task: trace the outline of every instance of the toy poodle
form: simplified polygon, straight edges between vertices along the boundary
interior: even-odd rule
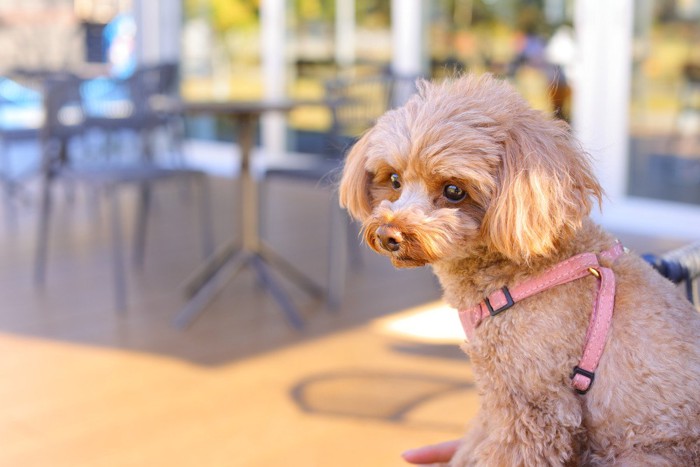
[[[568,125],[530,107],[508,83],[487,75],[466,75],[439,83],[419,82],[418,91],[403,107],[387,112],[349,151],[340,183],[340,202],[362,225],[363,240],[375,251],[389,258],[396,268],[430,265],[442,284],[445,301],[457,309],[468,338],[463,347],[472,364],[481,399],[479,411],[450,464],[457,466],[533,466],[556,465],[684,466],[700,465],[700,315],[676,288],[641,259],[625,249],[588,217],[594,204],[600,204],[603,193],[586,154],[572,136]]]

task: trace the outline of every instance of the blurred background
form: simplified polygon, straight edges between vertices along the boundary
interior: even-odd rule
[[[700,0],[393,0],[0,0],[0,368],[2,401],[0,466],[142,466],[401,465],[401,450],[459,436],[478,406],[469,363],[457,346],[463,339],[456,314],[440,302],[440,289],[428,268],[399,271],[359,243],[358,229],[337,206],[334,184],[347,147],[380,115],[411,96],[416,78],[445,79],[463,72],[489,72],[509,80],[535,107],[568,121],[594,162],[608,197],[595,218],[638,253],[661,253],[698,239],[700,227]],[[245,247],[259,248],[271,265],[266,271],[254,260],[222,264],[243,235]],[[252,138],[252,154],[246,153],[246,138]]]

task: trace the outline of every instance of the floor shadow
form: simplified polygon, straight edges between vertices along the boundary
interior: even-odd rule
[[[350,369],[312,375],[298,382],[290,391],[290,395],[295,404],[303,411],[307,413],[333,417],[345,417],[380,420],[395,423],[408,423],[412,412],[424,405],[446,396],[473,388],[473,383],[463,379],[441,377],[422,373],[400,373],[389,371],[380,371],[354,370]],[[436,428],[451,430],[458,430],[462,428],[439,420],[421,422]]]
[[[451,343],[447,344],[443,344],[416,342],[396,342],[389,345],[392,351],[409,355],[416,356],[463,361],[468,360],[468,356],[462,351],[458,345]]]
[[[440,291],[429,270],[395,271],[389,261],[361,246],[362,267],[349,271],[343,300],[339,309],[331,311],[324,301],[311,297],[280,275],[275,276],[305,319],[304,329],[296,330],[287,323],[279,306],[267,291],[259,286],[255,273],[247,269],[225,284],[196,321],[188,329],[177,329],[171,322],[184,304],[183,282],[201,262],[195,198],[184,196],[180,185],[165,186],[154,192],[154,209],[148,220],[146,251],[143,269],[128,267],[128,309],[121,313],[114,308],[111,252],[103,199],[97,194],[79,191],[70,200],[58,189],[55,224],[52,229],[46,285],[40,288],[34,286],[32,278],[38,185],[29,185],[30,203],[19,214],[16,232],[0,231],[0,292],[4,297],[0,317],[0,332],[24,337],[164,356],[203,366],[216,366],[361,326],[374,319],[440,298]],[[310,184],[277,182],[268,187],[268,202],[265,206],[266,239],[279,254],[323,286],[327,280],[329,191]],[[237,234],[241,214],[232,208],[239,186],[236,180],[212,176],[211,183],[215,236],[219,244]],[[136,200],[131,192],[121,197],[126,252],[130,252]]]

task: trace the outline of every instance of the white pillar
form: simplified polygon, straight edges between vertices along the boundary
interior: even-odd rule
[[[425,32],[424,11],[424,0],[392,0],[391,5],[392,51],[392,71],[399,76],[414,76],[424,74],[427,68],[427,36]]]
[[[286,0],[261,0],[260,5],[262,70],[264,89],[264,97],[270,99],[280,99],[286,96],[287,79],[286,26]],[[283,152],[286,148],[286,124],[285,115],[271,113],[263,116],[262,121],[262,145],[266,152],[275,153]]]
[[[343,69],[351,68],[355,61],[356,56],[355,49],[356,44],[355,29],[356,18],[355,11],[355,0],[336,0],[335,4],[336,8],[335,19],[335,59],[337,64]]]
[[[597,175],[612,203],[626,197],[627,185],[630,92],[631,68],[631,52],[633,29],[633,0],[577,0],[575,8],[575,25],[579,54],[575,72],[573,99],[573,125],[579,139],[594,158]]]
[[[391,69],[394,75],[400,79],[395,85],[392,100],[392,105],[402,105],[414,91],[413,78],[420,76],[426,76],[428,71],[428,37],[426,33],[426,11],[430,5],[421,0],[391,0],[392,58]]]
[[[182,0],[160,0],[160,53],[159,57],[161,61],[168,62],[179,62],[181,58],[182,30],[183,19]]]
[[[137,28],[136,35],[136,45],[137,63],[142,64],[151,64],[166,61],[180,61],[180,55],[182,12],[181,0],[133,0],[133,13]]]
[[[160,24],[158,20],[160,12],[159,0],[134,0],[133,7],[133,13],[136,26],[136,48],[137,64],[144,64],[153,63],[157,61],[160,55]]]

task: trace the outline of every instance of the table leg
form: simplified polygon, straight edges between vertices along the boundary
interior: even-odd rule
[[[270,273],[268,265],[262,256],[256,255],[251,258],[251,263],[256,270],[259,276],[278,304],[282,309],[289,323],[294,327],[298,329],[302,328],[304,323],[301,317],[293,303],[285,291],[277,282]]]
[[[293,265],[270,248],[265,242],[261,240],[259,246],[259,254],[269,264],[277,269],[289,279],[296,283],[299,287],[303,289],[312,296],[319,298],[323,297],[325,293],[322,287],[318,285],[301,272]]]
[[[239,250],[231,242],[218,249],[207,263],[197,270],[185,281],[184,290],[187,298],[191,298],[225,266]]]
[[[230,255],[224,263],[219,266],[215,273],[208,277],[206,281],[199,285],[190,298],[185,306],[173,320],[174,325],[179,328],[185,328],[191,324],[199,315],[226,283],[235,277],[251,259],[250,255],[241,250],[234,255]],[[226,275],[226,279],[221,279]]]
[[[324,296],[324,291],[286,260],[277,254],[260,239],[259,230],[259,212],[258,185],[251,172],[251,158],[258,114],[239,114],[234,117],[239,128],[238,132],[241,162],[240,183],[240,196],[242,213],[241,230],[242,244],[240,250],[228,245],[216,253],[212,260],[194,274],[186,283],[185,288],[189,301],[174,320],[176,327],[185,328],[202,312],[204,308],[217,293],[224,282],[222,278],[226,270],[230,279],[246,266],[251,266],[257,273],[265,288],[269,291],[284,313],[289,323],[297,329],[303,327],[303,321],[298,311],[285,291],[272,275],[272,269],[276,268],[283,274],[312,296],[319,297]]]
[[[212,276],[195,292],[186,305],[174,319],[175,326],[179,328],[186,328],[197,318],[214,297],[227,282],[231,280],[246,266],[253,266],[264,286],[268,289],[277,303],[281,308],[290,325],[297,329],[301,329],[304,322],[289,296],[271,274],[270,266],[262,255],[251,253],[247,253],[241,250],[227,262],[219,269],[217,274]],[[229,273],[225,274],[225,269],[230,269]],[[226,275],[226,280],[221,279]]]
[[[255,119],[251,118],[240,117],[239,122],[239,142],[241,162],[240,185],[240,193],[242,212],[242,231],[243,249],[252,252],[258,252],[259,226],[259,210],[258,189],[257,184],[251,173],[251,162],[255,129]]]

